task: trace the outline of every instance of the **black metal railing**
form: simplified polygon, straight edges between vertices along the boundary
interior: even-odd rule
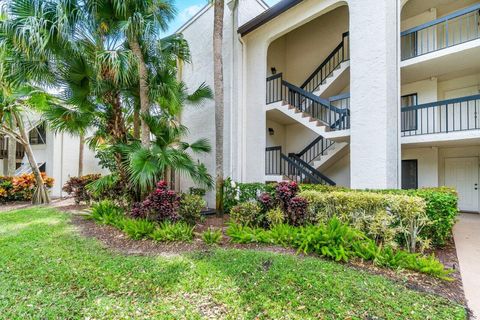
[[[315,139],[307,146],[303,150],[296,154],[300,159],[311,165],[313,161],[318,159],[322,156],[326,154],[326,152],[335,142],[330,140],[324,139],[321,135]]]
[[[330,101],[319,97],[282,79],[282,75],[281,73],[266,79],[267,92],[266,103],[269,104],[282,101],[294,107],[299,111],[307,114],[317,120],[321,121],[325,124],[333,129],[347,129],[349,126],[349,102],[348,103],[348,108],[339,108],[334,105],[341,100],[336,100]],[[344,101],[349,101],[349,96],[348,98],[343,98]]]
[[[480,3],[461,10],[460,10],[446,16],[407,30],[401,33],[401,54],[402,60],[405,60],[446,48],[480,38]]]
[[[336,108],[338,115],[336,118],[335,122],[331,124],[331,128],[337,130],[344,130],[350,128],[350,93],[346,93],[331,97],[330,96],[329,101],[331,106]]]
[[[278,147],[272,147],[266,148],[266,175],[274,175],[287,177],[289,179],[301,183],[325,184],[332,185],[336,185],[333,181],[324,175],[294,154],[287,156],[282,153],[282,149],[279,145]]]
[[[350,53],[349,32],[342,33],[342,41],[332,52],[320,65],[307,79],[302,85],[301,88],[307,91],[312,92],[316,91],[320,85],[324,84],[327,78],[339,67],[341,63],[350,59]]]
[[[284,90],[284,86],[282,84],[283,80],[282,76],[283,76],[282,72],[274,75],[267,78],[266,83],[266,103],[269,104],[285,100]]]
[[[279,145],[275,147],[267,147],[266,149],[265,164],[265,171],[266,175],[283,175],[284,170],[283,169],[283,164],[281,159],[282,149]]]
[[[480,129],[480,94],[465,97],[412,106],[402,108],[401,117],[401,124],[402,136],[411,136],[428,134],[445,133],[459,131],[463,131]]]

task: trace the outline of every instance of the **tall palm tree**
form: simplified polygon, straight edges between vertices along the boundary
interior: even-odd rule
[[[216,208],[218,212],[223,212],[223,190],[224,186],[223,163],[224,126],[224,89],[223,56],[223,42],[224,20],[224,0],[208,0],[213,3],[214,11],[213,38],[213,54],[214,76],[214,89],[215,111],[215,160],[216,190]]]
[[[161,32],[166,30],[170,21],[175,17],[175,10],[171,1],[167,0],[87,0],[87,6],[92,9],[92,14],[104,25],[113,30],[119,30],[125,35],[128,45],[135,57],[138,65],[138,88],[140,108],[135,110],[140,112],[140,118],[137,112],[134,115],[136,121],[140,120],[141,124],[140,131],[140,138],[143,146],[147,146],[150,142],[150,132],[145,120],[141,116],[148,116],[152,105],[149,90],[149,67],[147,59],[147,55],[152,55],[150,44],[158,41]]]

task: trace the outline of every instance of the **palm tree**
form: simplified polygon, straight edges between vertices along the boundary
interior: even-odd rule
[[[129,47],[135,56],[138,67],[138,88],[140,108],[134,112],[135,123],[141,122],[140,133],[140,137],[143,146],[148,146],[150,142],[150,132],[145,120],[141,117],[148,116],[152,105],[149,90],[149,67],[147,59],[147,55],[154,54],[148,45],[159,41],[159,33],[166,30],[170,21],[175,17],[175,10],[171,2],[167,0],[87,0],[87,7],[92,9],[92,14],[104,25],[113,30],[120,30],[125,36]],[[142,115],[139,117],[138,112]]]
[[[215,162],[216,184],[216,210],[223,213],[223,190],[224,186],[223,165],[223,146],[224,138],[223,134],[224,128],[224,90],[223,67],[223,46],[224,12],[224,0],[209,0],[213,1],[214,11],[213,42],[213,54],[214,76],[215,115],[215,135],[216,139],[215,146]]]
[[[23,114],[26,108],[37,108],[39,105],[49,103],[50,98],[43,92],[29,86],[19,87],[11,86],[2,79],[1,84],[2,89],[0,92],[0,133],[9,137],[23,146],[36,181],[36,188],[32,200],[32,204],[44,204],[50,202],[50,197],[47,189],[44,183],[34,155],[30,145],[28,133],[25,128]]]

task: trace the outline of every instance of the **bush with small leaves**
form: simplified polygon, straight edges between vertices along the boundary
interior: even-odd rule
[[[232,208],[230,212],[230,216],[232,220],[240,224],[247,226],[261,226],[264,222],[264,216],[262,213],[261,207],[255,202],[246,202],[238,205]]]
[[[189,224],[193,225],[201,219],[201,214],[202,210],[206,207],[206,201],[202,197],[197,195],[183,194],[181,197],[179,204],[179,214],[181,219]]]
[[[266,218],[270,226],[274,226],[276,225],[283,224],[285,220],[285,216],[283,211],[278,207],[268,211],[266,214]]]
[[[222,231],[219,229],[214,230],[216,229],[209,228],[209,229],[202,233],[202,239],[204,242],[205,243],[209,245],[217,245],[221,243],[223,237],[222,235]]]

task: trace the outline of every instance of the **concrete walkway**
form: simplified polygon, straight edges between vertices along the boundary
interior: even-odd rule
[[[480,319],[480,214],[472,214],[464,213],[461,214],[457,223],[454,228],[454,238],[459,261],[461,274],[466,297],[469,308],[473,311],[474,319]]]

